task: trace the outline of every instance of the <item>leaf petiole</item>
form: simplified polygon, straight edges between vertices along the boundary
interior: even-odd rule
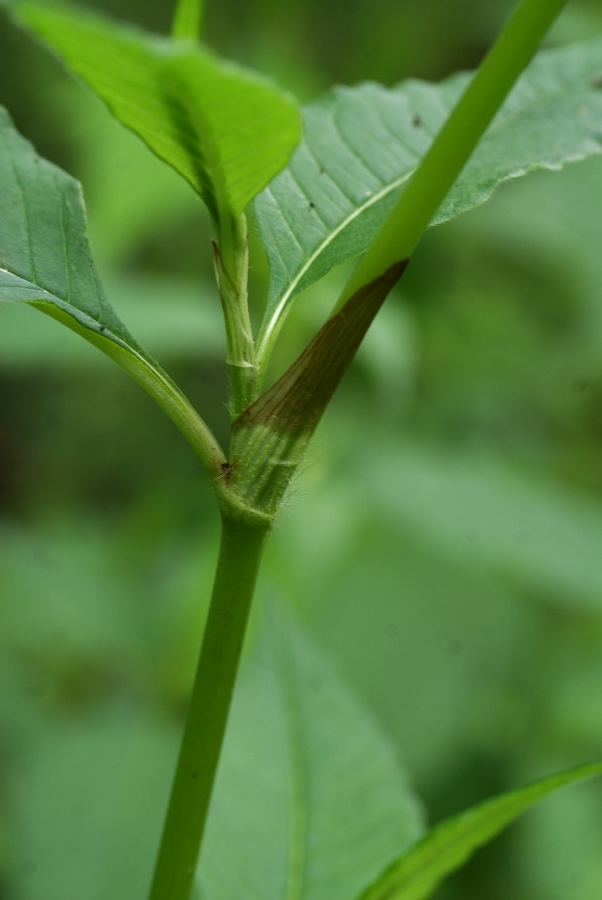
[[[178,387],[157,367],[153,366],[151,360],[143,357],[136,349],[106,333],[97,332],[77,321],[75,317],[54,304],[46,301],[26,301],[30,304],[65,325],[91,343],[116,362],[125,371],[151,396],[170,418],[189,442],[208,471],[219,495],[220,482],[226,457],[214,435]]]

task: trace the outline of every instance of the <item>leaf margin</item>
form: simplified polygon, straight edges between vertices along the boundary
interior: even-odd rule
[[[285,165],[301,137],[301,126],[297,101],[290,92],[281,88],[268,76],[221,57],[206,45],[185,37],[166,37],[148,32],[133,24],[114,19],[101,11],[78,7],[63,0],[1,0],[13,22],[27,31],[96,96],[100,99],[117,121],[136,135],[152,153],[176,171],[206,203],[214,220],[226,228],[229,215],[236,219],[253,199]],[[195,81],[186,77],[186,70],[196,64],[212,71],[212,76],[224,85],[239,80],[241,90],[254,90],[260,94],[271,93],[281,120],[277,140],[286,143],[287,149],[281,149],[279,162],[272,165],[272,172],[259,179],[261,185],[234,198],[229,195],[234,182],[223,173],[224,156],[215,147],[214,124],[203,122],[201,130],[210,150],[200,144],[192,155],[181,136],[195,137],[198,123],[208,115],[201,107],[195,108],[191,85]],[[80,31],[79,38],[88,29],[101,41],[114,41],[116,53],[121,43],[140,57],[135,63],[145,79],[156,82],[154,100],[164,107],[165,119],[171,124],[173,133],[158,141],[146,128],[146,134],[123,116],[123,106],[132,103],[127,94],[109,99],[110,90],[102,91],[82,69],[81,58],[79,68],[56,37],[52,37],[53,22],[59,33],[62,26]],[[172,139],[186,159],[184,168],[171,158],[165,149]],[[207,193],[204,183],[207,174],[211,182],[215,181],[213,196]],[[185,113],[185,119],[180,133],[174,121]],[[173,109],[169,109],[170,94],[166,87],[172,90]],[[287,120],[289,134],[284,134],[284,116]],[[203,165],[208,165],[208,172],[198,175]],[[206,161],[205,156],[217,157],[218,161]]]
[[[355,900],[426,900],[445,878],[464,864],[478,848],[486,844],[523,813],[540,800],[562,788],[602,774],[602,762],[578,766],[531,782],[524,786],[489,799],[433,826],[417,843],[382,872],[378,879],[366,888]],[[454,840],[462,842],[463,830],[470,832],[471,826],[479,826],[479,818],[486,818],[488,813],[497,814],[497,820],[493,823],[485,824],[479,837],[464,842],[464,848],[453,847]],[[429,876],[428,867],[437,848],[447,852],[449,859],[438,866],[435,860],[434,871]]]
[[[416,164],[405,171],[405,176],[389,182],[359,205],[317,244],[307,250],[300,242],[303,229],[290,229],[290,243],[301,247],[304,258],[301,264],[293,258],[289,263],[281,252],[268,253],[270,268],[270,293],[258,340],[260,367],[265,368],[274,342],[294,297],[342,262],[361,256],[398,198],[400,185],[409,180],[419,166],[427,147],[418,156],[411,142],[403,143],[410,133],[410,119],[419,131],[424,126],[416,100],[425,97],[444,105],[448,116],[474,73],[458,71],[438,84],[408,78],[388,90],[371,82],[363,82],[353,88],[337,86],[304,108],[305,136],[286,167],[254,201],[255,214],[260,234],[266,250],[279,228],[285,233],[288,226],[286,215],[274,216],[270,208],[284,207],[273,194],[273,187],[282,184],[282,198],[287,199],[287,192],[298,193],[288,208],[289,217],[302,221],[303,203],[326,224],[320,214],[328,210],[327,204],[320,210],[308,191],[308,185],[319,191],[317,172],[328,174],[328,164],[325,160],[325,141],[315,135],[311,138],[311,118],[324,117],[330,103],[337,103],[337,94],[349,97],[356,91],[379,89],[385,99],[399,95],[407,119],[404,132],[395,136],[389,126],[390,136],[399,140],[405,154],[414,153]],[[478,148],[496,131],[501,117],[508,122],[516,117],[516,100],[530,100],[539,105],[549,97],[559,95],[558,84],[566,79],[563,67],[570,69],[589,66],[591,70],[584,74],[582,87],[575,76],[570,89],[580,116],[585,108],[578,105],[578,91],[590,98],[601,96],[595,74],[602,70],[602,34],[586,40],[540,51],[509,96]],[[494,182],[483,185],[475,182],[474,197],[470,202],[462,201],[455,207],[457,188],[463,186],[463,172],[432,221],[431,226],[443,223],[486,202],[501,185],[538,169],[558,170],[569,164],[602,152],[602,128],[593,128],[589,142],[580,134],[581,143],[575,151],[563,152],[562,159],[542,158],[530,164],[513,163],[513,168],[502,174],[495,173]],[[362,247],[343,250],[316,268],[317,274],[307,277],[328,248],[351,226],[350,244],[358,243],[352,225],[374,206],[391,195],[391,201],[379,212],[377,228],[369,231]],[[557,71],[556,83],[532,96],[543,71],[548,76],[554,65]],[[429,137],[433,140],[446,119],[444,115],[438,123],[429,122]],[[352,156],[356,146],[342,135],[341,147]],[[339,148],[339,164],[344,169],[349,162]],[[334,188],[340,190],[345,201],[354,202],[333,179]],[[326,122],[326,129],[340,130],[334,122]],[[275,289],[274,266],[278,271],[278,281]],[[283,179],[290,175],[290,184],[284,185]]]

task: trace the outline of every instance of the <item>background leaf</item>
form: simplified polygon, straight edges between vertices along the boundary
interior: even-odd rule
[[[409,80],[390,90],[369,82],[354,88],[337,87],[304,110],[304,138],[288,165],[257,198],[255,208],[260,232],[269,258],[271,278],[269,299],[260,336],[263,348],[272,341],[278,321],[296,295],[333,267],[365,251],[462,92],[470,76],[461,73],[438,85]],[[433,224],[441,223],[485,201],[499,184],[536,168],[561,168],[564,163],[581,159],[602,150],[602,92],[596,77],[602,69],[602,38],[597,40],[539,54],[518,83],[441,208]]]
[[[397,840],[406,846],[421,833],[421,816],[415,799],[402,777],[391,749],[373,720],[344,687],[306,638],[281,620],[271,622],[257,655],[248,665],[237,693],[219,772],[200,867],[201,895],[208,900],[227,900],[295,897],[304,900],[347,900],[355,895],[395,853]]]
[[[532,805],[549,794],[571,783],[602,773],[602,764],[591,764],[546,778],[515,791],[510,792],[471,809],[431,829],[424,839],[392,865],[375,884],[362,894],[360,900],[423,900],[431,895],[443,878],[462,865],[478,847],[489,841],[518,816]]]
[[[151,150],[180,173],[200,193],[216,221],[228,209],[236,216],[286,163],[300,136],[298,111],[294,99],[260,76],[231,63],[224,62],[206,48],[186,41],[180,43],[154,36],[69,7],[40,5],[26,2],[16,5],[17,18],[47,42],[107,105],[118,120],[142,138]]]
[[[473,564],[521,581],[553,598],[560,598],[578,608],[600,610],[602,594],[602,560],[599,552],[602,539],[602,514],[599,503],[574,490],[570,491],[530,473],[526,476],[494,457],[474,453],[437,455],[424,445],[412,446],[402,441],[393,451],[372,453],[369,465],[357,466],[356,477],[369,491],[373,503],[386,516],[405,524],[410,532],[443,551],[453,560],[467,559]]]

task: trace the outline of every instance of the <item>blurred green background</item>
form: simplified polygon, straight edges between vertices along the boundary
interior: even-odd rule
[[[537,173],[498,192],[489,204],[427,235],[401,286],[377,321],[320,429],[269,547],[259,592],[293,609],[375,713],[394,742],[433,821],[533,777],[602,755],[602,158],[555,173]],[[142,900],[163,798],[147,786],[168,784],[205,612],[216,551],[217,517],[208,482],[190,448],[150,399],[97,351],[34,310],[7,307],[0,319],[0,900],[121,900],[119,887],[107,893],[106,870],[122,885],[118,859],[136,859],[128,900]],[[198,200],[43,52],[3,20],[0,32],[0,99],[39,151],[84,181],[93,250],[114,307],[144,346],[157,356],[225,442],[227,390],[219,302],[212,281],[208,221]],[[441,76],[476,65],[512,5],[504,0],[287,0],[208,0],[206,36],[220,52],[272,75],[307,102],[335,83]],[[602,895],[602,785],[593,783],[550,800],[478,856],[437,894],[438,900],[591,900]],[[346,273],[336,272],[300,299],[284,333],[275,368],[290,360],[323,320]],[[599,3],[572,0],[549,39],[555,44],[589,36],[602,29]],[[172,6],[159,0],[98,0],[94,5],[161,32],[168,30]],[[265,261],[254,238],[251,287],[257,315],[268,286]]]

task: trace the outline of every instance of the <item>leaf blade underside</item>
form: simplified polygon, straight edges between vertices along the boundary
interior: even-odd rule
[[[174,41],[63,4],[39,4],[25,0],[12,6],[14,18],[47,44],[106,104],[114,116],[142,139],[153,152],[183,176],[206,203],[215,221],[229,211],[235,217],[286,163],[300,136],[299,116],[295,100],[264,77],[219,58],[207,48],[190,40]]]
[[[411,79],[390,90],[372,83],[336,88],[304,109],[304,137],[287,166],[256,199],[254,205],[260,234],[268,255],[270,270],[270,294],[258,341],[260,358],[266,358],[294,297],[339,264],[365,252],[467,84],[470,74],[460,73],[437,85]],[[574,46],[541,52],[522,76],[431,224],[440,224],[487,200],[498,185],[536,168],[560,169],[563,165],[602,151],[602,94],[598,77],[602,68],[602,37]]]

